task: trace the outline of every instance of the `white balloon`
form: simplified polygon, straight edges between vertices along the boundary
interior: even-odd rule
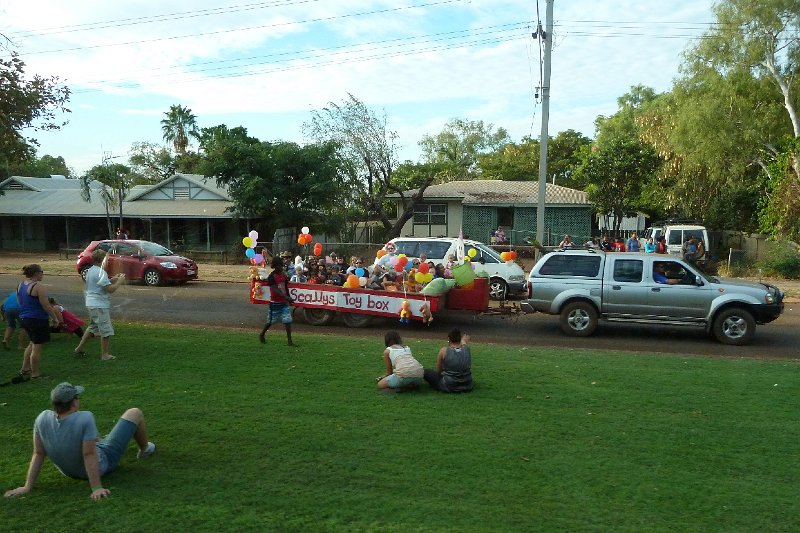
[[[359,280],[359,285],[362,287],[366,286],[368,279],[365,277],[360,277]]]
[[[305,234],[309,234],[310,228],[306,226],[305,226],[301,228],[301,233],[305,235]]]

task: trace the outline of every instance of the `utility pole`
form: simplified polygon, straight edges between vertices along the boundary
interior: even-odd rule
[[[540,152],[538,186],[537,225],[537,240],[540,245],[544,245],[545,206],[547,167],[548,132],[549,112],[551,65],[552,34],[553,30],[553,8],[554,0],[546,0],[546,7],[545,30],[541,35],[545,45],[544,60],[544,70],[541,90],[542,98],[542,110],[540,144]],[[541,32],[541,24],[536,31]]]

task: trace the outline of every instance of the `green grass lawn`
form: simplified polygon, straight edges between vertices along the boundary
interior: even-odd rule
[[[83,359],[70,354],[78,338],[59,335],[46,347],[42,369],[50,379],[0,388],[0,484],[4,490],[23,484],[31,452],[31,427],[36,414],[48,407],[49,389],[62,380],[86,386],[81,408],[94,412],[101,433],[108,432],[125,407],[142,407],[158,451],[150,460],[136,461],[133,443],[118,470],[103,480],[112,491],[111,499],[93,503],[87,482],[65,478],[48,461],[33,492],[22,498],[0,500],[0,529],[11,531],[510,531],[514,530],[675,531],[800,531],[800,450],[798,362],[642,355],[484,344],[473,338],[474,392],[450,396],[427,389],[403,394],[378,392],[374,378],[382,373],[383,331],[359,331],[351,337],[297,334],[298,349],[287,349],[283,329],[275,327],[262,347],[253,332],[165,328],[119,323],[111,347],[118,360],[101,364],[97,342]],[[400,331],[424,366],[431,366],[441,343],[414,339],[413,329]],[[0,353],[0,375],[10,377],[18,370],[20,356],[14,351]]]

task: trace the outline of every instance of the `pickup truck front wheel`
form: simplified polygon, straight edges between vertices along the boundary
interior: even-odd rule
[[[755,321],[751,313],[745,309],[737,308],[729,308],[719,313],[716,317],[713,324],[713,332],[718,341],[724,344],[733,345],[744,345],[750,342],[754,335],[756,326]]]
[[[580,337],[586,337],[592,335],[596,329],[598,324],[598,316],[596,310],[591,304],[584,302],[574,302],[564,307],[560,315],[560,323],[562,331],[568,335]]]

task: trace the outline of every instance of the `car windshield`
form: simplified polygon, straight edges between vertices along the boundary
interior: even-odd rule
[[[145,254],[152,256],[170,256],[175,255],[172,251],[158,244],[150,242],[141,242],[140,245]]]

